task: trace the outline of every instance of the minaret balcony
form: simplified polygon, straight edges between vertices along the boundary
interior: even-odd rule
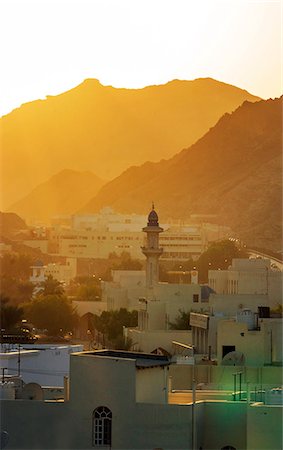
[[[163,248],[159,248],[141,247],[142,252],[147,256],[160,256],[163,252]]]

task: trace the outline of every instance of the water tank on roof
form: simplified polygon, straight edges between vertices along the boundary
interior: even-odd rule
[[[0,385],[0,399],[3,400],[15,400],[15,384],[12,382],[1,382]]]
[[[240,323],[246,323],[248,328],[248,330],[252,330],[256,329],[256,319],[255,315],[251,310],[246,308],[242,310],[237,313],[237,322]]]

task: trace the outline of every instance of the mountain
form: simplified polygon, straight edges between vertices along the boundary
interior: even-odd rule
[[[212,127],[225,112],[231,112],[246,100],[255,101],[260,100],[239,88],[211,79],[207,78],[190,81],[175,80],[163,85],[151,86],[141,89],[120,89],[101,85],[96,79],[89,79],[73,89],[56,96],[49,96],[44,100],[39,100],[24,104],[0,119],[2,154],[2,208],[6,209],[52,175],[66,168],[81,171],[90,170],[104,179],[111,179],[132,165],[138,165],[148,160],[155,161],[173,156],[177,150],[193,143]]]
[[[228,225],[251,245],[255,245],[276,250],[281,249],[282,225],[282,98],[254,103],[245,101],[237,110],[230,114],[226,114],[205,135],[189,148],[182,151],[169,160],[158,163],[147,163],[138,167],[132,167],[115,179],[105,185],[99,192],[81,211],[94,212],[106,205],[111,206],[118,211],[144,213],[149,209],[152,200],[154,200],[161,218],[187,218],[191,213],[208,214],[217,214],[219,223]]]
[[[6,237],[7,238],[13,238],[15,234],[21,231],[26,231],[28,228],[24,220],[16,214],[14,213],[5,213],[0,211],[0,237],[2,238]]]
[[[63,170],[32,190],[28,195],[12,205],[9,209],[19,214],[26,219],[36,218],[37,219],[47,220],[51,217],[58,214],[72,214],[76,209],[80,208],[83,203],[95,195],[105,182],[90,172],[80,172],[72,170]]]

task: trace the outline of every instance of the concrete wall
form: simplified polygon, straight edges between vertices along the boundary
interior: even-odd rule
[[[283,448],[282,435],[282,407],[277,405],[249,405],[247,413],[247,448],[261,450],[278,449],[278,450]]]
[[[6,449],[34,449],[38,450],[55,449],[85,449],[92,449],[92,411],[98,404],[91,391],[89,405],[82,397],[82,406],[69,403],[25,401],[1,401],[1,429],[9,432],[9,442]],[[195,448],[206,450],[218,450],[227,445],[233,446],[238,450],[250,449],[265,450],[279,450],[282,446],[282,408],[277,406],[264,406],[252,405],[248,407],[245,402],[220,402],[211,401],[203,403],[195,403]],[[111,404],[113,417],[112,422],[112,449],[152,449],[157,448],[168,449],[192,449],[192,405],[154,405],[139,403],[124,411],[122,405],[120,411]]]
[[[148,302],[147,305],[146,309],[148,314],[148,330],[164,330],[167,328],[166,319],[166,304],[158,301],[151,301],[153,302]]]
[[[230,320],[219,321],[217,332],[217,349],[218,363],[220,364],[222,360],[222,346],[235,345],[235,350],[243,353],[245,357],[245,365],[250,366],[262,366],[265,364],[270,364],[273,362],[282,362],[282,319],[263,319],[259,321],[260,330],[248,330],[247,323],[241,323]]]
[[[163,367],[159,367],[147,369],[141,369],[137,370],[136,375],[136,401],[142,403],[152,403],[163,404],[167,403],[168,397],[168,392],[167,388],[168,380],[168,365]]]
[[[270,260],[266,259],[262,259],[258,260],[254,259],[233,259],[232,264],[228,270],[210,270],[208,274],[209,281],[209,285],[215,290],[217,294],[266,295],[269,297],[269,301],[274,305],[281,302],[282,296],[283,273],[277,270],[272,270],[270,266]]]
[[[217,351],[218,363],[221,364],[222,360],[222,352],[223,346],[235,346],[235,351],[243,353],[245,359],[243,364],[250,366],[263,366],[265,363],[270,362],[270,355],[265,353],[264,348],[265,334],[261,331],[249,331],[246,323],[238,323],[232,320],[227,320],[218,322],[218,336]],[[262,351],[255,351],[255,349],[262,349]]]
[[[183,390],[192,388],[192,380],[194,375],[197,384],[202,383],[209,387],[210,386],[215,389],[233,390],[234,386],[234,380],[233,373],[241,371],[243,372],[242,380],[244,389],[246,388],[246,384],[248,381],[251,390],[264,388],[281,386],[282,382],[282,368],[269,366],[267,367],[242,367],[226,366],[204,365],[193,366],[183,365],[170,365],[169,370],[169,374],[172,378],[172,390]]]
[[[70,449],[74,449],[72,442],[73,437],[70,432],[73,422],[68,403],[47,402],[24,400],[17,400],[15,401],[1,401],[1,430],[8,432],[9,436],[8,444],[4,449],[8,449],[20,450],[25,449],[29,450]]]
[[[92,416],[94,409],[100,406],[107,406],[112,412],[112,449],[122,449],[192,449],[192,438],[193,424],[192,405],[177,405],[142,403],[136,403],[136,386],[140,383],[138,395],[142,395],[141,386],[147,387],[151,374],[156,388],[161,379],[162,368],[159,375],[157,368],[137,371],[134,360],[96,356],[89,354],[71,355],[70,401],[66,403],[12,400],[1,402],[1,428],[9,433],[10,439],[6,449],[33,449],[42,450],[53,449],[86,450],[92,448]],[[234,446],[237,450],[252,449],[278,450],[281,446],[280,438],[281,422],[281,410],[277,407],[248,406],[245,402],[210,401],[196,404],[194,408],[195,426],[195,449],[218,450],[227,445]],[[211,378],[216,369],[219,382],[223,377],[223,370],[236,368],[211,367]],[[192,367],[187,367],[187,373],[192,373]],[[209,372],[204,365],[204,371]],[[180,368],[175,365],[175,370]]]
[[[192,345],[192,332],[188,330],[146,330],[146,331],[135,329],[127,329],[127,336],[132,339],[133,343],[133,348],[140,350],[144,352],[151,352],[157,348],[161,347],[167,351],[172,354],[173,350],[172,345],[172,341],[176,341],[188,345]]]
[[[206,402],[204,406],[205,411],[204,416],[204,420],[202,434],[202,440],[201,444],[204,449],[220,449],[225,446],[229,445],[235,447],[236,450],[246,449],[246,404],[239,402],[222,402],[218,403],[210,402]],[[251,449],[255,450],[256,447],[248,447],[249,450]]]
[[[224,295],[216,294],[211,294],[209,298],[209,302],[207,304],[212,312],[215,314],[221,314],[225,316],[231,316],[235,315],[240,309],[247,308],[254,312],[258,312],[258,306],[272,306],[269,299],[266,295],[242,295],[222,294]]]
[[[127,448],[132,450],[139,449],[175,449],[192,449],[192,410],[191,405],[186,406],[182,405],[154,405],[138,404],[136,408],[137,419],[133,425],[133,429],[128,431],[131,433]],[[198,409],[199,416],[202,416],[202,404]]]

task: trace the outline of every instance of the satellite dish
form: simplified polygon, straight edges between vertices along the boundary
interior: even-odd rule
[[[42,387],[39,384],[35,383],[27,383],[22,390],[22,399],[29,400],[39,400],[43,401],[44,396]]]
[[[222,360],[222,365],[229,366],[243,366],[245,363],[245,357],[243,353],[238,351],[232,351],[225,355]]]

